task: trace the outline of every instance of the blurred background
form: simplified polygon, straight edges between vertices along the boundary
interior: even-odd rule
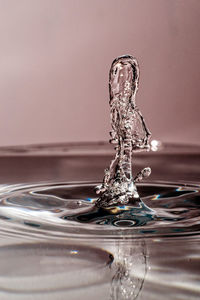
[[[138,59],[140,67],[140,86],[137,98],[137,103],[155,139],[170,142],[200,144],[200,106],[199,102],[200,88],[199,78],[200,66],[200,0],[36,0],[0,0],[0,146],[11,145],[81,141],[107,141],[109,137],[110,123],[109,115],[108,72],[113,59],[119,55],[130,54]]]

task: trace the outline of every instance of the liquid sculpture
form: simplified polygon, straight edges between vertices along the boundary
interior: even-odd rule
[[[139,195],[135,183],[140,181],[150,175],[151,170],[148,166],[139,172],[133,180],[132,173],[132,153],[133,151],[149,149],[149,141],[151,134],[147,127],[144,119],[135,102],[135,99],[138,88],[139,74],[139,67],[136,59],[129,55],[125,55],[117,58],[112,63],[109,75],[110,107],[112,131],[110,133],[111,138],[109,143],[116,144],[115,148],[116,152],[115,157],[111,162],[109,168],[105,169],[105,173],[102,184],[96,187],[96,193],[101,195],[96,202],[97,207],[106,207],[116,205],[122,205],[126,204],[131,200],[139,200]]]

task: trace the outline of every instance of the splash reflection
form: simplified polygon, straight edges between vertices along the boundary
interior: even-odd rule
[[[146,245],[144,241],[136,242],[133,244],[122,241],[116,244],[116,251],[115,258],[116,262],[115,267],[116,268],[115,273],[112,279],[110,294],[110,300],[133,300],[137,299],[140,294],[142,290],[146,275],[147,271],[147,264]]]

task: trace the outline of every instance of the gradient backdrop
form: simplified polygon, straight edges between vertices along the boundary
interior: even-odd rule
[[[140,65],[140,87],[137,98],[137,103],[151,130],[154,138],[165,141],[200,144],[200,106],[199,102],[200,88],[199,76],[200,70],[200,0],[194,0],[16,0],[0,0],[0,146],[7,145],[77,141],[92,141],[107,140],[110,127],[108,98],[108,73],[112,60],[117,56],[124,54],[130,54],[136,56]]]

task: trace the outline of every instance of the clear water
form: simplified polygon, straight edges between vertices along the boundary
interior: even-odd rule
[[[58,155],[51,150],[38,148],[39,156],[32,155],[38,151],[30,149],[22,157],[20,152],[11,151],[8,160],[1,152],[2,167],[0,177],[1,182],[0,197],[0,299],[101,299],[115,300],[132,299],[149,300],[166,299],[199,299],[200,295],[199,281],[200,277],[200,229],[199,194],[200,190],[199,179],[199,149],[167,149],[156,153],[138,154],[135,160],[136,168],[140,169],[148,160],[152,168],[152,180],[137,185],[142,202],[132,203],[116,208],[97,208],[94,204],[97,197],[93,188],[100,182],[103,168],[110,159],[110,154],[98,154],[92,149],[92,155],[84,155],[82,149],[78,155],[64,154],[63,145]],[[69,183],[70,179],[79,178],[79,182]],[[165,163],[165,174],[160,167]],[[49,182],[42,182],[43,178]],[[67,178],[67,183],[62,179]],[[92,177],[96,182],[91,182]]]
[[[87,299],[94,299],[94,286],[98,285],[100,294],[103,299],[145,299],[147,291],[146,286],[152,291],[152,299],[159,299],[160,295],[169,283],[164,279],[174,271],[181,279],[185,273],[178,274],[176,257],[177,245],[172,251],[173,243],[178,243],[178,249],[189,238],[191,244],[200,231],[199,212],[199,196],[200,188],[196,185],[181,185],[154,183],[139,184],[138,189],[142,198],[138,205],[129,203],[128,205],[115,208],[98,208],[94,205],[96,198],[94,188],[97,183],[78,183],[74,184],[56,183],[56,184],[22,185],[2,187],[1,192],[0,214],[1,226],[1,237],[6,239],[0,250],[0,292],[2,299],[14,295],[15,300],[18,294],[20,299],[28,299],[33,296],[39,299],[43,293],[49,297],[62,297],[63,290],[71,299],[77,299],[81,289],[88,289]],[[178,279],[173,289],[182,296],[189,295],[195,299],[200,293],[198,282],[193,271],[197,271],[195,263],[199,263],[200,259],[199,252],[194,255],[187,251],[184,264],[192,269],[192,289],[188,280],[182,287],[182,280]],[[152,264],[155,255],[155,244],[157,248],[156,264]],[[166,293],[167,298],[163,295],[161,299],[169,299]],[[157,295],[153,295],[158,288]],[[104,293],[102,297],[102,284]]]
[[[152,183],[138,184],[138,189],[140,193],[142,201],[121,206],[105,208],[99,208],[94,205],[97,198],[95,191],[96,183],[81,183],[71,184],[63,183],[32,185],[21,185],[5,187],[1,187],[0,218],[4,223],[2,227],[6,230],[13,226],[16,233],[25,234],[29,228],[34,231],[39,235],[45,231],[46,236],[58,235],[71,237],[83,234],[88,234],[91,238],[97,235],[104,236],[120,236],[123,229],[123,236],[139,238],[147,237],[187,235],[192,235],[199,234],[200,230],[200,224],[199,220],[200,210],[200,187],[197,185],[177,185],[170,183]]]
[[[116,58],[112,63],[109,74],[109,85],[110,99],[109,103],[110,107],[110,119],[112,129],[110,133],[111,138],[110,143],[115,144],[115,155],[110,163],[109,167],[105,169],[104,174],[103,182],[96,187],[96,192],[100,195],[96,203],[101,208],[115,205],[125,205],[130,202],[130,199],[138,199],[139,195],[135,183],[140,182],[151,174],[151,167],[144,167],[134,178],[132,172],[132,158],[133,150],[138,151],[150,149],[149,141],[151,134],[140,111],[137,106],[135,99],[138,88],[139,76],[139,67],[136,58],[129,55],[124,55]]]

